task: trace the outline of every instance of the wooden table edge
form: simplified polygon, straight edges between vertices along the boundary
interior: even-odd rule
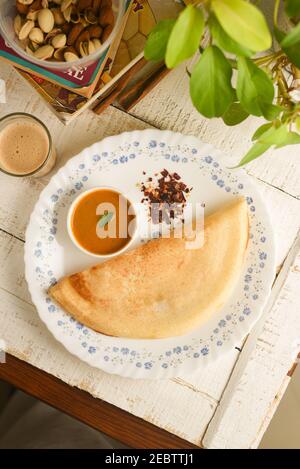
[[[200,449],[200,447],[193,444],[132,414],[98,398],[95,398],[87,392],[71,386],[51,375],[9,354],[6,354],[6,363],[0,363],[0,379],[9,383],[17,388],[93,428],[104,433],[109,436],[116,439],[132,448],[154,449]]]

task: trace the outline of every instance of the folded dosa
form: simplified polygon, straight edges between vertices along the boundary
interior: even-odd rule
[[[204,245],[199,249],[186,249],[186,239],[162,238],[151,241],[125,254],[62,279],[54,286],[50,288],[50,295],[68,312],[77,320],[91,328],[107,335],[134,338],[160,338],[181,335],[198,326],[219,310],[230,297],[240,275],[248,239],[248,220],[247,205],[244,199],[239,198],[204,219]]]

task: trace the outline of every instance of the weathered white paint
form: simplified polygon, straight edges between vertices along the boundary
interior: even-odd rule
[[[131,110],[130,114],[147,122],[159,128],[179,131],[185,134],[195,135],[207,143],[212,143],[228,156],[231,166],[237,163],[251,146],[251,137],[258,126],[263,123],[263,119],[251,117],[236,127],[227,127],[221,119],[205,119],[196,111],[191,102],[189,94],[189,80],[186,70],[186,64],[184,64],[167,75],[157,87]],[[300,199],[300,175],[299,146],[289,146],[276,151],[272,150],[268,151],[266,155],[256,160],[247,166],[247,172],[268,183]]]
[[[300,320],[288,315],[287,308],[297,307],[297,299],[294,295],[296,284],[293,271],[285,279],[282,289],[280,308],[274,306],[261,323],[259,334],[253,330],[240,355],[236,349],[206,369],[197,371],[193,376],[182,376],[172,380],[156,382],[130,380],[108,375],[87,365],[71,355],[53,339],[39,319],[31,302],[24,277],[23,248],[24,231],[33,207],[41,190],[48,181],[49,176],[42,179],[15,180],[0,174],[0,230],[0,279],[0,336],[5,337],[10,353],[58,377],[71,385],[85,390],[188,440],[199,444],[204,436],[204,443],[210,447],[252,447],[257,445],[268,420],[278,401],[274,397],[292,361],[287,355],[282,360],[281,355],[286,343],[285,335],[297,330]],[[195,135],[225,151],[230,162],[238,160],[249,144],[249,137],[257,124],[257,119],[251,119],[237,128],[225,128],[221,122],[204,120],[192,109],[187,94],[187,81],[184,77],[183,67],[171,73],[153,92],[134,108],[131,116],[113,108],[109,108],[99,117],[88,111],[65,128],[35,93],[25,86],[10,67],[1,63],[0,78],[6,79],[8,104],[0,107],[0,116],[10,112],[23,111],[30,112],[45,120],[53,136],[59,155],[58,167],[84,147],[106,136],[126,130],[141,129],[154,125],[160,128],[168,128]],[[269,208],[277,243],[277,263],[278,269],[286,257],[300,227],[299,179],[300,171],[295,148],[261,159],[251,165],[247,170],[257,182]],[[253,409],[254,417],[248,426],[248,408]],[[280,362],[280,372],[274,366]],[[237,382],[236,374],[242,378]]]
[[[267,305],[263,315],[251,333],[238,360],[219,406],[203,440],[204,445],[209,448],[244,448],[255,447],[258,442],[258,435],[262,436],[261,429],[264,425],[264,421],[276,409],[282,387],[286,385],[286,379],[287,371],[296,358],[300,347],[300,324],[299,301],[300,271],[300,237],[297,238],[275,282]]]

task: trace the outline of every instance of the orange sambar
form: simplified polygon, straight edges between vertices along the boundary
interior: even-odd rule
[[[128,231],[129,224],[135,220],[135,215],[127,215],[131,204],[126,198],[116,191],[108,189],[98,189],[89,192],[78,201],[73,210],[71,221],[71,229],[76,240],[84,249],[94,254],[101,255],[107,255],[115,253],[124,248],[130,242],[131,237]],[[99,229],[102,216],[112,215],[112,219]]]

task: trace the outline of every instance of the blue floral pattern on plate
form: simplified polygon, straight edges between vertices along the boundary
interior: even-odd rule
[[[258,193],[241,171],[227,171],[220,166],[218,152],[208,145],[203,144],[194,138],[171,133],[150,130],[140,132],[126,133],[116,137],[110,137],[94,145],[72,159],[52,179],[42,194],[33,212],[27,232],[25,253],[26,275],[32,297],[41,317],[55,336],[74,354],[91,364],[107,371],[133,377],[163,377],[173,375],[183,370],[191,371],[196,367],[207,363],[225,350],[230,350],[241,340],[258,317],[268,295],[274,275],[274,249],[270,224]],[[184,181],[189,184],[189,174],[199,174],[210,192],[225,200],[238,196],[245,196],[249,207],[250,229],[248,250],[245,269],[240,281],[238,294],[205,326],[183,337],[156,341],[137,341],[103,336],[77,322],[52,301],[46,291],[65,273],[63,268],[58,268],[57,255],[63,259],[64,241],[61,240],[67,208],[78,193],[94,186],[98,179],[108,186],[107,180],[114,180],[114,174],[134,175],[133,188],[142,180],[141,167],[147,169],[151,164],[161,168],[170,166],[180,173],[184,173]]]

